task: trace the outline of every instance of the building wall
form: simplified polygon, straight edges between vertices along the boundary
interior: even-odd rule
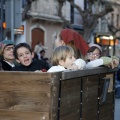
[[[37,14],[39,16],[40,15],[46,17],[58,17],[58,1],[56,0],[38,0],[34,2],[33,3],[31,8],[31,12],[34,14]],[[69,21],[70,19],[70,6],[68,2],[66,2],[63,7],[62,12],[64,17],[65,16]]]
[[[19,36],[21,37],[17,38],[16,43],[17,44],[21,42],[27,42],[31,47],[31,42],[32,38],[31,33],[32,29],[37,28],[39,28],[43,30],[44,32],[44,46],[48,47],[48,50],[46,50],[46,57],[48,57],[50,58],[52,54],[54,48],[53,47],[53,42],[55,38],[56,32],[61,30],[62,28],[62,21],[58,15],[58,4],[57,0],[37,0],[33,2],[31,8],[28,12],[29,18],[25,22],[24,27],[25,25],[24,33],[26,34]],[[64,17],[68,20],[70,20],[70,6],[68,2],[67,1],[64,5],[63,9],[62,9]]]
[[[114,10],[114,11],[109,13],[105,16],[99,19],[98,25],[94,31],[97,33],[105,34],[107,35],[111,35],[113,34],[109,31],[108,27],[108,24],[112,24],[111,23],[117,28],[120,28],[120,6],[118,5],[117,7],[116,3],[119,3],[120,5],[120,1],[118,0],[106,0],[107,2],[111,2],[112,6]],[[100,11],[103,9],[104,9],[104,5],[102,4],[97,7],[98,3],[97,5],[97,2],[95,7],[99,9],[97,10]],[[112,45],[111,47],[107,46],[109,47],[109,51],[110,55],[113,55],[113,49],[114,49]],[[119,44],[117,47],[116,45],[116,54],[117,56],[119,52],[117,51],[120,51],[118,46],[120,46]],[[119,31],[116,35],[117,37],[120,36],[120,32]],[[117,22],[117,18],[118,20],[118,25]]]
[[[46,57],[50,58],[52,54],[54,47],[55,46],[53,46],[56,33],[56,32],[61,30],[62,29],[61,24],[62,23],[52,23],[48,21],[48,22],[41,20],[39,20],[39,22],[29,20],[27,21],[27,25],[26,29],[27,27],[26,32],[26,41],[31,47],[32,39],[32,34],[31,36],[32,32],[32,29],[37,28],[39,28],[43,30],[44,32],[44,46],[48,47],[48,50],[46,50]]]

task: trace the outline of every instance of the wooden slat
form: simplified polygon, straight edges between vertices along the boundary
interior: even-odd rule
[[[0,109],[11,109],[15,111],[19,111],[17,110],[22,111],[49,111],[50,107],[50,93],[35,92],[27,91],[28,92],[24,91],[25,92],[21,91],[23,92],[19,91],[11,91],[1,92],[0,90]]]
[[[114,120],[114,116],[113,113],[111,114],[108,115],[110,116],[106,116],[103,118],[99,118],[99,120]]]
[[[0,110],[0,120],[50,120],[50,118],[48,117],[50,117],[48,113],[46,112],[27,112],[13,111],[8,111]]]
[[[97,107],[97,105],[95,109],[93,106],[93,109],[87,109],[86,111],[86,109],[82,111],[82,120],[97,120],[98,118]]]
[[[110,109],[107,111],[101,112],[103,113],[99,115],[99,119],[102,120],[100,119],[104,119],[108,117],[110,119],[115,120],[113,119],[114,113],[115,112],[111,109]]]
[[[69,116],[71,116],[75,115],[80,116],[80,105],[74,105],[76,106],[71,105],[73,106],[68,106],[66,110],[66,108],[64,109],[65,108],[61,109],[60,110],[60,119],[63,119]]]
[[[59,119],[62,120],[79,120],[80,118],[80,114],[76,114],[72,115],[70,114],[69,116],[62,118]]]
[[[51,83],[49,74],[47,77],[46,75],[40,76],[41,75],[30,73],[32,74],[28,73],[30,74],[18,74],[14,73],[16,74],[12,73],[13,74],[8,73],[8,75],[6,72],[2,74],[0,72],[0,88],[1,92],[3,90],[9,91],[13,90],[18,91],[47,91],[45,92],[50,91]]]

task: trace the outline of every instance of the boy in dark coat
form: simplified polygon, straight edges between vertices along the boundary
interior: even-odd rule
[[[34,55],[30,47],[27,43],[21,43],[17,45],[16,46],[14,50],[14,55],[16,59],[17,62],[20,63],[20,66],[16,66],[11,70],[16,71],[40,71],[41,69],[41,72],[44,68],[44,70],[48,70],[49,68],[48,64],[42,60],[37,60],[33,59]]]

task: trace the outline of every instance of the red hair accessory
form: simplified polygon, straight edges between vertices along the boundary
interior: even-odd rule
[[[84,56],[85,56],[88,50],[89,50],[89,46],[88,45],[84,39],[80,34],[73,30],[69,29],[64,29],[60,32],[62,33],[60,34],[62,39],[66,44],[71,41],[74,41],[74,43],[77,49],[78,48],[81,52]]]

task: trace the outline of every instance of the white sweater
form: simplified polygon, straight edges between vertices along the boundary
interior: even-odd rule
[[[85,61],[81,59],[77,59],[74,63],[78,68],[79,69],[84,69],[86,66],[86,62]],[[59,66],[53,66],[46,72],[55,72],[67,70],[69,69],[65,69],[63,66],[57,65]]]
[[[86,68],[91,68],[98,67],[102,65],[103,65],[103,60],[101,59],[98,59],[91,61],[86,64]]]

